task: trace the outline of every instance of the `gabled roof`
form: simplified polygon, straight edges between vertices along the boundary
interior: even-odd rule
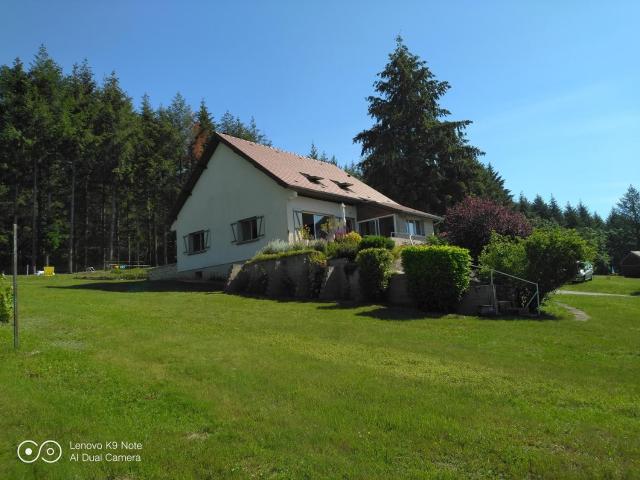
[[[624,264],[630,264],[628,265],[636,264],[640,264],[640,251],[631,251],[622,259],[621,263]]]
[[[351,204],[363,204],[374,205],[394,211],[437,220],[441,220],[441,217],[400,205],[333,164],[299,155],[234,137],[225,134],[215,133],[195,170],[180,195],[172,212],[172,217],[175,218],[186,201],[201,174],[218,145],[222,143],[244,158],[284,187],[291,189],[305,196],[343,202]]]

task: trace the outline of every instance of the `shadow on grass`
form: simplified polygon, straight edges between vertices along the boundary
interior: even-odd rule
[[[437,319],[447,315],[440,313],[429,313],[414,308],[398,306],[361,303],[350,301],[345,301],[341,302],[333,302],[329,305],[320,305],[317,310],[341,310],[352,309],[360,307],[375,306],[375,309],[356,313],[356,316],[365,317],[388,321],[401,321],[422,320]]]
[[[51,285],[46,287],[49,288],[71,290],[96,290],[109,292],[132,293],[157,292],[195,292],[214,293],[222,291],[222,286],[216,283],[167,281],[153,281],[141,280],[139,281],[88,281],[80,284],[61,286]]]
[[[640,296],[640,290],[632,292],[629,294],[632,296]]]
[[[449,313],[437,312],[427,312],[415,308],[389,305],[378,305],[375,309],[356,313],[357,316],[367,317],[380,320],[391,321],[433,320],[440,319],[449,315],[465,318],[494,321],[556,321],[562,318],[558,316],[544,312],[537,316],[523,316],[509,315],[491,316],[465,315],[453,312]],[[349,302],[340,302],[329,305],[323,305],[318,307],[319,310],[331,310],[352,309],[358,307],[369,306],[372,304]]]

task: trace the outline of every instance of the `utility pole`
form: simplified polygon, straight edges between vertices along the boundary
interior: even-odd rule
[[[19,349],[19,340],[18,317],[18,305],[17,298],[18,294],[17,285],[17,270],[18,266],[17,259],[17,224],[18,223],[14,222],[13,227],[13,305],[14,327],[14,349]]]

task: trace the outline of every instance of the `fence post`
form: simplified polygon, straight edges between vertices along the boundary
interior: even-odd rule
[[[19,349],[19,340],[18,317],[18,305],[17,298],[18,294],[17,283],[17,270],[18,266],[17,261],[17,223],[13,223],[13,299],[14,343],[14,349]]]

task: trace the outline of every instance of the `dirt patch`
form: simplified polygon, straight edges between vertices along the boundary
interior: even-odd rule
[[[576,321],[586,321],[590,319],[589,315],[585,313],[585,312],[581,310],[566,304],[560,302],[556,302],[556,304],[570,312],[570,313],[574,315]]]
[[[595,292],[582,291],[566,290],[562,289],[555,292],[559,294],[586,296],[590,296],[613,297],[628,297],[636,294],[629,295]]]
[[[207,439],[210,435],[209,433],[203,432],[194,432],[188,434],[187,437],[188,440],[197,441],[203,441]]]

